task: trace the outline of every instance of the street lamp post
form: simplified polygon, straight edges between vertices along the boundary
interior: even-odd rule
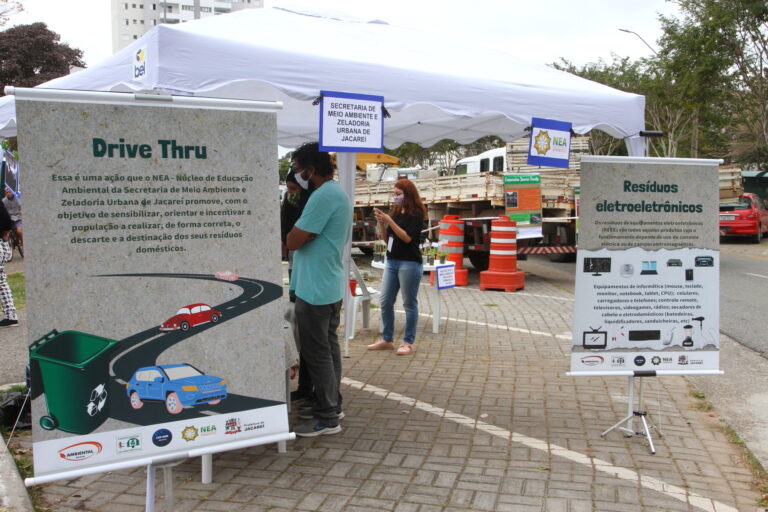
[[[619,30],[623,32],[634,34],[636,36],[656,55],[658,55],[658,52],[650,45],[637,33],[633,31],[626,29],[620,28]]]

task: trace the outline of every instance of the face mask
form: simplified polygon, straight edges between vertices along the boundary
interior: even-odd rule
[[[286,200],[290,205],[294,206],[298,206],[300,201],[300,194],[298,193],[287,193],[285,196]]]
[[[393,200],[394,204],[399,205],[401,205],[403,201],[403,195],[396,195],[398,196],[393,196]]]
[[[303,177],[303,173],[299,174],[295,174],[295,178],[300,187],[305,190],[308,190],[309,184],[309,179]]]

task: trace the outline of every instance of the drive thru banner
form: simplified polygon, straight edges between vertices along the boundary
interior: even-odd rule
[[[28,250],[27,295],[32,383],[34,483],[206,453],[288,438],[282,317],[276,160],[276,105],[223,105],[216,100],[194,99],[182,108],[176,100],[132,101],[134,95],[99,93],[93,101],[26,98],[17,93],[19,151],[28,170],[25,198],[25,240]]]
[[[633,375],[639,373],[654,374],[719,373],[719,236],[717,224],[719,199],[718,160],[638,158],[584,156],[581,160],[581,190],[579,247],[576,270],[576,298],[574,311],[571,374]]]

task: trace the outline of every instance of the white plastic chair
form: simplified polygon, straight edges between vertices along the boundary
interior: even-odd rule
[[[352,298],[350,310],[344,317],[350,322],[351,329],[346,329],[348,334],[345,339],[344,352],[344,357],[349,357],[349,341],[354,339],[356,328],[356,319],[358,308],[362,308],[363,316],[363,328],[368,328],[370,323],[370,313],[371,305],[374,301],[378,302],[379,298],[381,292],[366,285],[356,265],[352,265],[351,270],[357,280],[357,284],[355,294]]]

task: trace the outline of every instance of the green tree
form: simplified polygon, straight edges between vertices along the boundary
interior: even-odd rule
[[[82,51],[60,42],[60,36],[54,32],[50,31],[44,23],[35,23],[28,25],[20,25],[0,32],[0,90],[5,86],[33,87],[58,77],[68,75],[72,66],[86,67],[82,60]]]
[[[726,127],[731,120],[733,103],[732,90],[733,83],[730,72],[731,60],[721,41],[721,19],[705,18],[696,21],[687,16],[680,19],[660,16],[663,34],[659,41],[659,65],[665,72],[667,81],[673,84],[682,105],[690,115],[690,126],[688,131],[690,147],[690,156],[724,156],[727,141],[724,137]]]
[[[669,46],[685,53],[696,51],[696,43],[688,39],[698,34],[705,45],[697,51],[707,51],[709,55],[700,56],[698,63],[705,62],[704,79],[705,85],[699,99],[711,103],[725,102],[731,109],[733,117],[730,148],[733,157],[744,164],[764,167],[768,166],[768,3],[764,0],[676,0],[682,14],[682,19],[676,22],[662,18],[665,35],[661,42],[666,43],[665,37],[669,39]],[[712,76],[712,69],[707,69],[707,65],[726,68],[723,74],[729,97],[717,94],[721,76]],[[691,94],[696,98],[699,91],[693,90]]]

